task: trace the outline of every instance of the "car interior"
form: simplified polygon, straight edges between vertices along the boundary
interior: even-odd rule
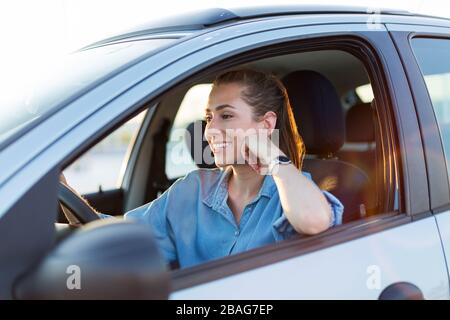
[[[374,98],[366,68],[360,59],[345,51],[332,49],[293,53],[260,59],[232,68],[245,67],[272,73],[279,77],[286,87],[294,113],[298,128],[306,146],[306,154],[302,170],[310,173],[312,178],[321,189],[325,189],[335,195],[344,205],[343,223],[352,222],[379,213],[379,195],[377,165],[379,154],[376,141],[376,129],[377,117]],[[154,200],[175,181],[191,170],[198,168],[214,168],[211,159],[196,156],[191,146],[200,141],[204,149],[210,148],[202,135],[205,124],[203,118],[204,102],[209,92],[207,88],[213,81],[215,74],[209,74],[194,81],[186,81],[165,93],[157,103],[147,106],[149,109],[134,140],[132,149],[124,160],[127,164],[123,176],[122,187],[117,190],[101,190],[97,192],[83,195],[96,210],[103,213],[118,215]],[[184,143],[192,164],[184,170],[168,174],[170,167],[178,165],[169,163],[170,145],[174,128],[181,128],[190,133],[189,139],[178,139],[177,143]],[[201,86],[206,90],[198,91],[188,108],[197,110],[190,112],[182,109],[190,90]],[[59,222],[66,221],[60,212]],[[207,157],[210,152],[201,152]]]

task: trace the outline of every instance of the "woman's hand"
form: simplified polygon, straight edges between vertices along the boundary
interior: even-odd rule
[[[321,190],[311,181],[307,178],[292,164],[280,166],[276,172],[271,173],[277,187],[282,207],[287,218],[297,232],[310,235],[319,233],[325,231],[329,227],[331,220],[331,208],[327,200]],[[253,169],[260,174],[268,174],[269,164],[278,156],[284,154],[269,137],[269,134],[248,134],[243,137],[242,150],[244,158]]]
[[[247,135],[243,137],[242,151],[241,151],[244,158],[250,167],[260,174],[267,174],[269,170],[269,166],[273,159],[277,158],[276,157],[284,154],[275,144],[271,139],[266,131],[262,130],[261,132]]]

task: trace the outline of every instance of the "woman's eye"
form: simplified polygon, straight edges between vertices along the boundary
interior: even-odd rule
[[[228,114],[224,114],[220,116],[222,117],[221,118],[225,120],[232,118],[233,116]],[[206,115],[204,118],[204,120],[208,123],[212,120],[212,116],[210,115]]]

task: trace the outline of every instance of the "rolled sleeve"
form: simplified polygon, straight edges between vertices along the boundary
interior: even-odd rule
[[[342,220],[344,208],[343,204],[332,194],[330,192],[322,190],[323,193],[327,199],[328,202],[331,208],[331,212],[332,212],[331,216],[330,227],[331,227],[342,224]]]
[[[297,233],[293,227],[288,220],[283,211],[281,215],[274,223],[272,224],[274,232],[273,233],[276,240],[277,241],[285,240],[288,239]]]

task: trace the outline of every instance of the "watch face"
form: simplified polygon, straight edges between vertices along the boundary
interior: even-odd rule
[[[288,157],[284,156],[280,156],[279,155],[278,160],[283,163],[290,162],[290,159]]]

